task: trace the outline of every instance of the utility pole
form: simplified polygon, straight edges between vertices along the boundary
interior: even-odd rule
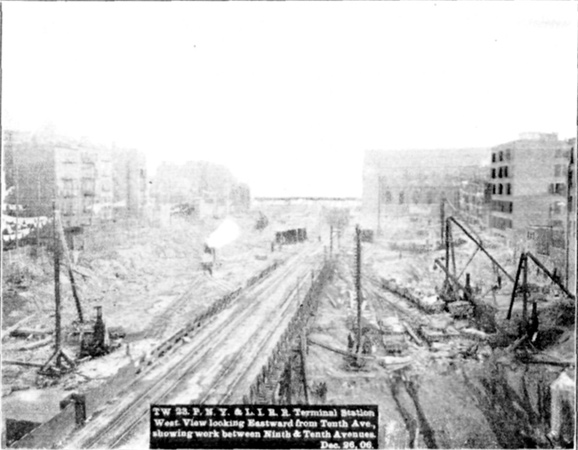
[[[444,243],[444,227],[446,226],[445,221],[445,208],[444,204],[445,200],[445,196],[442,194],[440,202],[440,242]]]
[[[358,224],[356,227],[356,274],[355,285],[356,289],[357,309],[357,353],[359,354],[361,347],[361,304],[362,300],[361,295],[361,241],[360,237],[361,231]]]
[[[528,286],[527,282],[528,270],[528,259],[526,255],[524,255],[523,279],[523,289],[522,291],[523,295],[522,324],[525,330],[527,323],[527,314]]]
[[[55,351],[57,354],[60,350],[61,344],[61,310],[60,287],[60,243],[58,237],[58,232],[56,214],[56,204],[53,200],[53,235],[54,257],[54,275],[55,297]]]
[[[18,238],[19,234],[19,212],[18,208],[20,203],[19,198],[19,174],[18,165],[14,163],[15,175],[14,179],[15,183],[15,204],[16,202],[15,209],[15,221],[16,227],[15,242],[15,246],[17,250],[19,246]]]
[[[60,286],[60,243],[58,235],[56,203],[53,199],[53,234],[54,256],[54,271],[55,293],[55,349],[52,355],[39,371],[42,374],[61,374],[75,366],[74,362],[63,350],[61,346],[61,309]]]
[[[39,214],[41,201],[40,203],[40,172],[37,177],[37,207],[35,208],[36,212],[36,251],[37,257],[39,256],[40,240],[40,221]]]
[[[445,255],[446,277],[446,284],[450,285],[449,284],[449,277],[450,269],[449,271],[450,257],[450,251],[449,232],[450,224],[447,220],[442,227],[442,240],[445,244]],[[443,230],[444,225],[445,227],[445,234]]]

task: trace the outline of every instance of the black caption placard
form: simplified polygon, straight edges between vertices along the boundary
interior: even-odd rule
[[[375,449],[378,445],[378,409],[376,405],[306,405],[302,406],[290,405],[285,406],[275,405],[268,406],[238,405],[213,406],[209,405],[152,405],[150,413],[150,449],[200,448],[251,448],[262,449],[277,448],[288,449],[292,448],[325,449],[335,448],[350,449]]]

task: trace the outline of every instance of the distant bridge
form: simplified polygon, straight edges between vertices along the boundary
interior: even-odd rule
[[[362,199],[358,197],[254,197],[253,200],[258,201],[289,201],[287,202],[294,201],[359,201]]]

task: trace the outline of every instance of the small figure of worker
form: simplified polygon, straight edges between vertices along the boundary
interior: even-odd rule
[[[349,351],[353,351],[355,343],[355,341],[351,333],[349,333],[348,336],[348,349]]]
[[[528,336],[531,342],[535,342],[537,338],[539,329],[539,322],[537,308],[537,303],[534,301],[532,305],[532,312],[530,320],[527,328]]]

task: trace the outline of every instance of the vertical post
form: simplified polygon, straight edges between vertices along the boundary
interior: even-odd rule
[[[523,300],[522,323],[525,328],[527,322],[527,303],[528,297],[527,299],[528,287],[527,281],[528,269],[528,258],[524,253],[523,281]]]
[[[60,349],[61,337],[60,297],[60,243],[57,234],[56,207],[56,202],[53,200],[53,234],[54,256],[54,274],[55,296],[55,350],[57,353]]]
[[[307,381],[306,358],[307,346],[306,333],[304,328],[301,333],[300,342],[300,347],[301,361],[303,384],[304,390],[305,404],[309,404],[308,385]]]
[[[443,242],[445,243],[445,256],[446,276],[446,283],[449,284],[449,274],[450,254],[450,250],[449,233],[450,225],[449,221],[445,221],[445,233],[441,234],[446,237],[445,238]]]
[[[511,300],[510,305],[508,310],[507,319],[510,320],[514,302],[515,300],[516,291],[518,287],[519,279],[523,266],[524,262],[524,258],[525,254],[523,253],[522,252],[519,262],[514,282],[512,290]]]
[[[358,224],[356,226],[356,275],[355,284],[356,288],[357,310],[357,353],[361,350],[361,286],[361,242],[360,235],[361,231]]]
[[[39,233],[40,223],[39,214],[41,202],[40,199],[40,172],[37,176],[37,208],[35,208],[36,212],[36,252],[37,256],[39,255],[40,239],[40,231]]]
[[[450,243],[450,247],[452,264],[453,275],[456,276],[456,272],[457,272],[456,268],[455,255],[455,248],[453,240],[453,235],[450,227],[449,229],[447,230],[448,234],[447,238]]]
[[[14,179],[15,183],[15,204],[16,202],[15,209],[15,224],[16,228],[15,241],[15,248],[18,249],[19,245],[18,239],[19,235],[19,212],[18,208],[20,203],[19,196],[19,174],[18,165],[14,164],[15,175]]]
[[[440,202],[440,242],[444,243],[444,226],[447,229],[445,218],[445,204],[444,206],[445,199],[443,195],[442,196]]]

